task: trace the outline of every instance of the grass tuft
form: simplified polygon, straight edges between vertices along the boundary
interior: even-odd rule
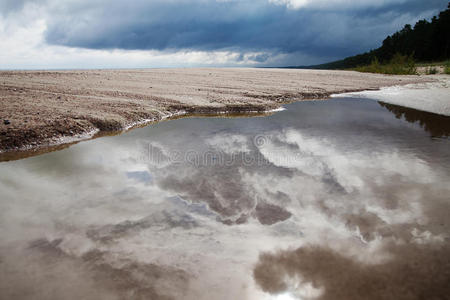
[[[379,73],[383,74],[400,75],[413,75],[417,74],[416,67],[414,60],[412,56],[403,55],[396,53],[392,58],[387,64],[380,64],[377,58],[372,61],[370,65],[357,67],[358,68],[353,69],[360,72]]]

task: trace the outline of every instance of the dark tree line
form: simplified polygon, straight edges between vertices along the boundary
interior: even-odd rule
[[[383,42],[381,47],[366,53],[346,58],[342,60],[321,65],[315,66],[316,68],[331,69],[353,68],[359,66],[370,64],[375,58],[382,63],[387,63],[397,53],[404,55],[411,56],[417,61],[425,62],[446,60],[450,59],[450,2],[448,8],[432,18],[431,21],[423,20],[418,21],[413,28],[410,24],[406,24],[403,29],[386,38]]]

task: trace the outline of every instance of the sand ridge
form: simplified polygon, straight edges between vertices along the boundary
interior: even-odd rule
[[[431,79],[418,76],[391,76],[343,71],[275,69],[227,68],[199,68],[193,69],[85,70],[57,71],[0,71],[0,152],[36,149],[90,138],[99,132],[121,131],[150,122],[158,121],[174,114],[214,113],[233,112],[261,112],[277,108],[282,104],[305,99],[327,99],[331,94],[367,90],[372,90],[387,86],[426,82]]]

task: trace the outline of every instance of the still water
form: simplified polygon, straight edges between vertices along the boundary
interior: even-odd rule
[[[443,299],[450,294],[450,237],[450,118],[367,100],[351,99],[335,99],[328,101],[307,101],[287,105],[286,110],[269,116],[247,118],[197,117],[172,120],[133,130],[127,133],[80,143],[63,150],[19,160],[0,163],[0,299],[331,299]]]

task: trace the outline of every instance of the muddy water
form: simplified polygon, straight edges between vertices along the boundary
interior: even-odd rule
[[[450,243],[449,239],[450,191],[450,119],[370,100],[340,99],[331,101],[303,102],[286,106],[287,110],[267,117],[251,118],[190,118],[169,121],[134,130],[122,135],[102,138],[78,144],[63,150],[21,160],[0,163],[0,299],[443,299],[449,295]]]

